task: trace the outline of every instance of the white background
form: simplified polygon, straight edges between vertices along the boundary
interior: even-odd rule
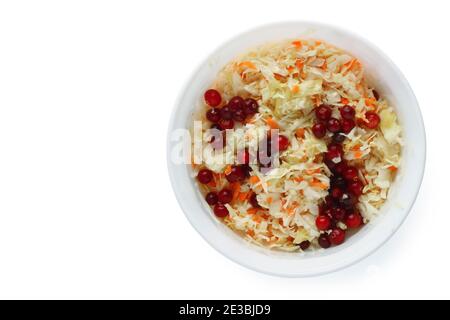
[[[448,40],[449,23],[447,1],[262,1],[4,1],[0,2],[0,298],[287,298],[450,298],[450,253],[449,134],[450,48]],[[256,273],[231,262],[211,248],[190,225],[177,204],[168,179],[165,155],[165,139],[170,111],[186,79],[205,56],[225,40],[245,30],[269,22],[297,19],[323,21],[350,29],[369,39],[389,55],[404,73],[416,94],[422,109],[427,133],[428,151],[425,178],[417,201],[409,217],[392,239],[374,254],[357,264],[337,273],[306,279],[283,279]]]

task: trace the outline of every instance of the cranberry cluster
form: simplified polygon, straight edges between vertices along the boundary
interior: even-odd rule
[[[204,97],[206,104],[212,107],[206,111],[206,118],[213,123],[213,127],[220,130],[233,129],[236,122],[244,122],[247,117],[252,116],[258,112],[258,104],[254,99],[250,98],[244,99],[240,96],[236,96],[230,99],[226,105],[219,107],[222,101],[222,97],[218,91],[214,89],[210,89],[205,92]]]
[[[341,133],[348,134],[356,126],[355,117],[355,109],[347,104],[339,109],[341,117],[341,119],[331,117],[332,113],[331,107],[326,105],[321,105],[315,109],[315,113],[317,121],[312,127],[312,132],[317,138],[321,138],[325,137],[327,130],[333,134],[333,141],[340,143],[346,138]],[[378,127],[380,119],[377,113],[372,111],[369,111],[364,114],[368,122],[360,121],[358,125],[364,126],[370,129],[374,129]]]
[[[328,248],[332,245],[339,245],[345,241],[346,232],[337,226],[338,222],[343,222],[350,229],[360,227],[363,222],[362,218],[356,207],[359,197],[362,194],[364,185],[359,178],[359,173],[357,168],[348,164],[344,159],[344,154],[342,144],[346,137],[341,133],[347,134],[356,126],[355,117],[355,109],[347,104],[339,109],[341,119],[331,117],[332,113],[331,107],[326,105],[321,105],[315,109],[316,121],[312,128],[313,134],[318,138],[325,138],[327,130],[333,134],[332,142],[328,144],[328,149],[324,156],[324,161],[332,173],[330,184],[329,193],[324,203],[319,206],[319,215],[316,219],[316,226],[322,232],[318,240],[319,245],[323,248]],[[379,124],[380,120],[379,116],[374,112],[369,111],[365,115],[368,122],[361,122],[361,124],[371,129],[375,129]]]
[[[205,197],[206,202],[210,205],[214,207],[214,212],[216,216],[222,218],[228,215],[228,209],[224,205],[232,201],[233,193],[229,188],[225,188],[218,192],[219,193],[213,191],[208,193]],[[225,176],[228,182],[232,183],[237,182],[241,182],[249,177],[249,167],[246,165],[233,165],[230,170]],[[213,181],[213,174],[211,170],[204,168],[198,171],[197,180],[202,184],[208,184]],[[253,205],[252,201],[257,205],[256,195],[254,198],[250,198],[250,202]]]

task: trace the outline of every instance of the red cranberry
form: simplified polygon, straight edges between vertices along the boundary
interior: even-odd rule
[[[329,236],[329,238],[332,244],[337,245],[338,245],[342,244],[345,240],[345,231],[339,228],[335,228],[337,229],[333,229]]]
[[[233,129],[234,125],[234,121],[232,119],[226,120],[228,119],[221,119],[219,122],[219,124],[223,130],[229,129]]]
[[[340,131],[341,129],[341,123],[338,119],[334,118],[330,118],[327,122],[327,128],[330,132],[335,133]]]
[[[325,153],[325,157],[327,160],[334,161],[333,159],[340,158],[342,159],[338,162],[342,161],[343,152],[342,147],[341,145],[334,143],[332,143],[328,146],[328,150],[326,154]]]
[[[211,89],[209,89],[204,93],[204,97],[205,101],[209,106],[214,107],[218,106],[221,102],[222,99],[220,94],[217,90]]]
[[[362,218],[360,214],[358,213],[352,213],[348,215],[345,221],[345,224],[350,228],[358,228],[362,223]]]
[[[368,113],[367,111],[365,115],[368,122],[365,123],[365,124],[368,128],[373,129],[377,128],[380,122],[380,118],[378,114],[375,112],[369,111]]]
[[[353,107],[346,105],[342,107],[341,106],[340,111],[339,109],[342,118],[345,119],[349,120],[353,120],[355,116],[355,110]]]
[[[240,108],[233,112],[233,118],[235,121],[242,122],[245,120],[246,116],[246,115],[243,108]]]
[[[356,179],[358,176],[358,171],[355,167],[351,166],[349,166],[343,171],[343,175],[346,180],[350,181]]]
[[[336,199],[340,199],[342,197],[343,193],[343,192],[340,188],[336,187],[334,187],[332,188],[330,193],[332,197]]]
[[[329,228],[331,221],[329,217],[325,215],[319,215],[316,219],[316,221],[315,222],[318,229],[324,231],[322,230],[326,230]]]
[[[317,123],[312,126],[312,131],[315,137],[319,138],[323,138],[326,134],[326,126],[322,123]]]
[[[329,169],[333,171],[334,170],[335,170],[336,165],[337,164],[332,161],[325,158],[324,161],[324,162]]]
[[[339,133],[335,133],[332,138],[333,142],[338,143],[342,143],[345,139],[346,138],[343,134]]]
[[[346,134],[350,133],[352,130],[356,125],[354,120],[352,119],[344,119],[342,122],[342,131]]]
[[[258,111],[258,104],[255,100],[251,98],[247,98],[244,102],[244,110],[245,114],[250,116],[256,114]]]
[[[218,194],[218,199],[220,203],[225,204],[231,202],[231,201],[233,197],[233,192],[229,189],[222,189]]]
[[[342,197],[339,202],[341,206],[347,210],[353,210],[353,206],[357,203],[357,199],[351,194],[349,194],[345,193]]]
[[[348,190],[354,195],[358,197],[362,194],[363,188],[363,184],[358,180],[354,180],[356,181],[352,181],[348,186]]]
[[[346,189],[347,185],[346,181],[345,180],[342,176],[336,175],[331,178],[330,185],[333,187],[337,187],[341,189],[342,190]]]
[[[304,251],[308,249],[310,246],[310,241],[306,240],[302,242],[299,245],[300,249]]]
[[[231,183],[241,181],[245,179],[246,175],[246,173],[242,166],[232,166],[231,171],[227,176],[226,174],[226,179]]]
[[[206,113],[206,118],[210,121],[214,123],[217,123],[220,119],[221,118],[220,113],[220,109],[216,108],[210,108]]]
[[[234,112],[239,109],[243,109],[244,105],[244,99],[238,96],[234,96],[236,97],[231,98],[229,102],[228,101],[228,105],[231,111]]]
[[[226,217],[229,213],[227,208],[222,204],[219,203],[214,206],[214,213],[217,217],[221,218]]]
[[[220,109],[220,115],[221,119],[230,120],[231,118],[232,120],[233,114],[230,107],[229,106],[225,106]]]
[[[335,165],[333,172],[337,174],[342,175],[344,171],[347,167],[347,165],[345,161],[341,161],[341,162]]]
[[[252,193],[252,195],[250,197],[249,201],[252,206],[252,207],[257,208],[261,207],[260,206],[258,202],[256,193]]]
[[[327,234],[321,234],[318,239],[319,246],[325,249],[329,248],[331,245],[329,237]]]
[[[346,212],[343,208],[337,207],[332,210],[332,214],[333,216],[336,220],[341,221],[345,218]]]
[[[289,145],[289,140],[286,136],[282,135],[279,135],[278,138],[278,148],[280,151],[284,151],[288,149]]]
[[[215,205],[218,201],[218,196],[216,192],[209,192],[205,197],[206,202],[210,205]]]
[[[317,118],[324,121],[329,119],[331,116],[332,111],[330,107],[325,105],[321,105],[315,109],[315,113]]]
[[[332,216],[327,213],[330,213],[331,215],[331,211],[328,212],[327,210],[332,207],[334,207],[336,203],[334,198],[330,195],[327,195],[325,198],[326,207],[324,211],[324,214],[327,215]]]
[[[198,172],[197,177],[198,181],[203,184],[207,184],[212,181],[213,177],[212,171],[208,169],[202,169]]]

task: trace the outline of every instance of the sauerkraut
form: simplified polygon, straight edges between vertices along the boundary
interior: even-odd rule
[[[258,105],[258,113],[247,115],[244,121],[234,121],[234,131],[227,130],[226,142],[235,146],[219,148],[211,143],[214,138],[210,131],[211,123],[203,114],[196,119],[203,121],[202,163],[193,165],[193,177],[197,176],[200,169],[206,169],[212,171],[212,178],[199,184],[202,193],[211,197],[207,200],[214,208],[221,201],[215,198],[224,188],[232,191],[232,199],[221,204],[222,212],[228,212],[222,219],[223,223],[253,243],[278,250],[297,251],[327,247],[319,241],[320,237],[333,237],[333,230],[338,229],[344,232],[349,228],[348,216],[353,213],[361,216],[361,226],[369,222],[378,215],[379,210],[389,195],[389,190],[400,164],[402,143],[401,129],[394,109],[364,78],[364,68],[360,61],[347,52],[321,41],[306,39],[296,39],[262,46],[249,51],[230,62],[220,71],[211,87],[221,93],[222,101],[218,108],[223,108],[235,96],[254,99]],[[276,165],[262,166],[257,155],[255,161],[244,164],[245,176],[241,179],[226,179],[233,168],[239,147],[254,150],[270,129],[277,129],[279,134],[287,138],[289,143],[286,149],[276,151],[278,157]],[[315,110],[322,105],[331,109],[331,117],[342,120],[341,107],[350,106],[354,112],[354,127],[348,132],[326,132],[324,137],[318,138],[311,128],[318,122]],[[351,195],[345,186],[341,194],[336,190],[339,199],[332,199],[333,181],[339,180],[339,174],[334,167],[340,163],[357,168],[358,175],[355,179],[363,184],[362,194]],[[325,162],[325,156],[337,134],[341,135],[342,156]],[[356,200],[350,209],[345,206],[345,216],[337,218],[330,213],[350,196]],[[330,227],[325,230],[318,229],[317,216],[326,214],[330,214]],[[367,116],[371,113],[377,115],[380,120],[373,129]],[[220,123],[212,126],[221,131]],[[204,110],[211,109],[205,105]]]

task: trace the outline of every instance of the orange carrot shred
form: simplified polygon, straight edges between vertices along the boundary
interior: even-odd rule
[[[354,157],[355,159],[359,159],[361,158],[363,154],[362,152],[358,150],[359,151],[354,151]]]
[[[257,69],[255,65],[250,61],[244,61],[238,64],[240,65],[238,66],[242,67],[246,67],[250,69]]]
[[[395,172],[397,169],[397,167],[393,165],[392,165],[388,167],[389,170],[393,172]]]
[[[225,168],[224,172],[227,176],[228,175],[230,174],[232,170],[232,166],[230,165],[229,165]]]
[[[258,208],[249,208],[248,210],[247,208],[247,213],[250,214],[256,214],[258,212]]]
[[[294,94],[299,92],[299,86],[298,85],[294,85],[291,90]]]
[[[255,184],[259,182],[260,180],[258,176],[251,176],[249,179],[250,183]]]
[[[316,187],[319,188],[323,190],[327,189],[329,187],[326,184],[315,178],[314,177],[310,183],[309,183],[312,187]]]
[[[296,48],[300,49],[302,46],[302,42],[299,40],[295,40],[297,41],[293,41],[292,43]]]
[[[279,129],[279,127],[275,120],[272,118],[270,117],[266,119],[266,123],[270,126],[271,129]]]
[[[341,99],[341,103],[347,105],[349,102],[350,101],[346,98],[342,97]]]
[[[297,129],[295,135],[296,133],[297,138],[304,138],[305,136],[305,129],[303,128],[299,128]]]

